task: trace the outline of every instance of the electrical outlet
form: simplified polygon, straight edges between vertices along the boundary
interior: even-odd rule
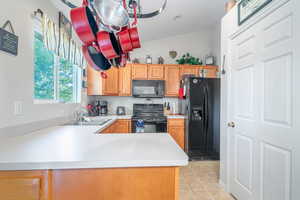
[[[21,101],[15,101],[14,104],[14,115],[17,116],[24,114],[23,113],[23,102]]]

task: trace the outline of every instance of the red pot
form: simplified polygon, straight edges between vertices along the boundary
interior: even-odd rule
[[[85,45],[89,45],[96,41],[96,35],[98,31],[98,26],[94,17],[91,11],[88,7],[88,3],[87,0],[84,0],[83,5],[82,7],[74,8],[71,10],[70,15],[73,27],[78,36]]]
[[[117,34],[119,38],[120,45],[123,52],[123,53],[127,53],[133,50],[133,48],[130,35],[129,31],[127,27],[125,27],[118,33]]]
[[[141,48],[141,44],[140,41],[137,27],[132,27],[134,28],[130,28],[129,31],[132,44],[132,45],[134,49]]]

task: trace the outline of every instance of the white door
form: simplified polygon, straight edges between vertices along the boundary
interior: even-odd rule
[[[299,29],[299,14],[300,10],[299,1],[277,1],[269,8],[273,8],[271,12],[246,30],[235,36],[230,43],[231,58],[230,83],[230,103],[229,107],[230,117],[229,131],[230,137],[230,192],[239,200],[300,200],[300,167],[299,163],[300,157],[300,63],[299,40],[300,36]]]

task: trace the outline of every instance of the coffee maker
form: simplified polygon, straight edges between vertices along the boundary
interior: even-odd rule
[[[106,101],[101,101],[103,100],[99,101],[98,102],[99,110],[99,114],[100,116],[104,116],[108,114],[108,102]]]

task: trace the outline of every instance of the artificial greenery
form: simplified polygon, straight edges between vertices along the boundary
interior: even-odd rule
[[[188,53],[186,54],[184,54],[180,59],[176,60],[177,63],[183,65],[183,64],[196,65],[202,65],[202,60],[199,59],[201,58],[196,58],[192,56]]]

